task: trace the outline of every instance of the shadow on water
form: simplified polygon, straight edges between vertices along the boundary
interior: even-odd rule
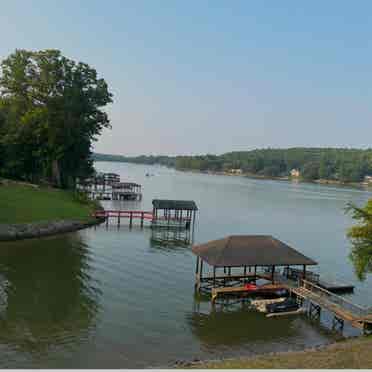
[[[289,318],[279,322],[275,321],[268,319],[262,314],[257,312],[240,309],[236,309],[233,311],[212,311],[208,313],[195,312],[188,315],[188,322],[194,335],[204,344],[213,345],[223,345],[228,346],[239,345],[243,343],[270,340],[271,343],[276,334],[279,339],[288,337],[292,337],[296,335],[296,330],[294,326],[296,318]],[[275,331],[273,333],[273,326]]]
[[[260,313],[251,309],[248,304],[240,301],[232,305],[212,308],[200,303],[195,299],[193,312],[187,314],[186,319],[192,333],[200,342],[204,350],[212,350],[220,356],[226,353],[227,358],[237,353],[239,357],[274,351],[301,350],[308,347],[343,339],[342,335],[332,334],[318,323],[315,330],[308,320],[305,315],[275,318],[266,318],[265,314]],[[307,343],[302,342],[306,333]]]
[[[79,234],[69,234],[58,237],[1,244],[0,257],[0,286],[1,290],[0,323],[0,343],[28,352],[43,352],[62,343],[64,338],[76,342],[89,336],[89,331],[95,327],[96,319],[99,309],[99,299],[100,295],[99,284],[92,279],[89,252]]]

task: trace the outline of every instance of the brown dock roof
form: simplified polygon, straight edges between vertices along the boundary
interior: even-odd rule
[[[291,247],[277,239],[271,236],[261,235],[235,235],[216,240],[210,241],[204,244],[194,245],[192,248],[193,253],[200,257],[210,265],[218,267],[227,266],[225,267],[258,266],[269,266],[274,265],[278,266],[297,265],[316,265],[317,262],[305,256]]]
[[[194,210],[194,211],[198,210],[198,209],[195,202],[191,200],[176,200],[158,199],[154,199],[152,202],[153,206],[157,209],[162,209],[183,210]]]

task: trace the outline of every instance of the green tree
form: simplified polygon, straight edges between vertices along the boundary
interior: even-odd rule
[[[307,180],[315,180],[319,178],[319,164],[315,162],[307,162],[303,167],[301,174],[304,179]]]
[[[319,170],[319,178],[324,179],[331,179],[333,175],[333,168],[332,163],[328,156],[324,155],[323,155],[320,161]]]
[[[14,161],[16,168],[12,167],[18,176],[30,178],[30,175],[47,178],[59,186],[66,187],[74,184],[76,176],[83,172],[91,172],[91,146],[103,129],[110,126],[107,113],[102,110],[109,103],[113,101],[105,80],[98,78],[95,70],[85,63],[76,62],[65,57],[57,50],[31,51],[17,50],[2,62],[0,78],[0,111],[5,120],[1,128],[1,145],[5,152],[5,161],[12,166]]]
[[[367,273],[372,273],[372,199],[370,199],[365,207],[360,208],[352,204],[348,205],[347,211],[351,213],[353,218],[359,223],[348,230],[348,236],[353,245],[352,250],[350,254],[350,258],[354,265],[355,271],[360,280],[364,280]]]

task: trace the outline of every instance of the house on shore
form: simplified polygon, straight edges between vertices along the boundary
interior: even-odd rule
[[[242,170],[243,169],[230,169],[229,172],[230,174],[241,175],[243,173]]]
[[[372,185],[372,176],[370,175],[366,175],[364,178],[364,179],[363,183],[367,185]]]
[[[300,176],[300,171],[297,169],[292,169],[290,172],[291,177],[295,178],[299,178]]]

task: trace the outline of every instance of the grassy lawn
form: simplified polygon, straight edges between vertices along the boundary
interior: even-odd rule
[[[85,220],[89,219],[93,209],[93,205],[88,205],[80,203],[74,199],[72,192],[61,190],[45,188],[35,188],[28,186],[14,184],[10,185],[0,185],[0,223],[25,223],[66,219],[70,219]]]
[[[372,337],[361,337],[359,338],[340,342],[315,351],[307,351],[284,353],[271,356],[261,356],[252,358],[229,360],[218,362],[208,362],[193,365],[193,368],[207,368],[230,369],[290,369],[348,369],[368,369],[372,368]]]

